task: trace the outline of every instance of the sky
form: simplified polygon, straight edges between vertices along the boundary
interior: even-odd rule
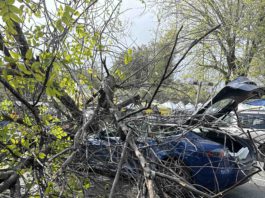
[[[123,22],[128,28],[128,34],[129,32],[132,37],[132,41],[131,42],[135,41],[135,45],[147,44],[153,37],[152,30],[154,30],[156,25],[156,15],[146,8],[145,9],[145,5],[143,2],[142,4],[140,0],[122,0],[121,9],[121,11],[126,11],[121,15],[121,19]],[[46,5],[47,5],[49,9],[56,10],[56,9],[53,3],[53,0],[46,0]],[[121,0],[117,0],[117,2],[119,1]],[[104,0],[101,1],[104,2]]]
[[[127,10],[122,16],[121,18],[123,22],[130,22],[128,23],[132,25],[131,26],[129,30],[133,39],[137,45],[146,44],[153,38],[152,30],[154,30],[156,25],[156,19],[155,14],[145,8],[145,5],[138,0],[123,0],[121,10]]]

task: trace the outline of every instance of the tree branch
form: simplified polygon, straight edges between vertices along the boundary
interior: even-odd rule
[[[38,96],[36,101],[34,102],[33,107],[36,106],[40,99],[46,88],[46,86],[48,82],[50,75],[51,72],[53,67],[53,64],[55,60],[56,56],[54,56],[50,64],[47,69],[45,76],[45,79],[43,83],[41,91]]]
[[[4,79],[0,76],[0,81],[11,93],[29,109],[32,113],[34,115],[35,119],[38,124],[41,124],[41,121],[35,108],[19,94],[19,92],[18,92]]]
[[[16,41],[19,45],[19,48],[23,59],[26,59],[26,54],[29,49],[29,48],[28,44],[21,27],[20,27],[19,23],[13,21],[14,27],[17,33],[18,34],[13,35]]]
[[[109,196],[109,198],[112,198],[114,195],[115,189],[117,184],[119,180],[120,173],[122,168],[123,162],[126,155],[124,154],[126,154],[126,150],[128,146],[128,142],[131,134],[131,131],[129,131],[126,136],[126,139],[124,144],[123,147],[120,159],[118,164],[116,173],[112,186]]]

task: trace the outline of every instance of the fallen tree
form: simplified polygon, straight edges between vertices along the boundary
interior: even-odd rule
[[[65,3],[56,0],[54,6],[59,5],[56,11],[48,11],[45,0],[39,3],[31,2],[19,2],[20,8],[25,11],[25,16],[13,1],[6,1],[0,2],[0,12],[4,25],[0,27],[0,48],[2,57],[0,71],[1,92],[4,97],[1,103],[1,122],[6,123],[1,126],[0,145],[0,193],[9,192],[9,197],[25,197],[34,196],[47,197],[88,196],[101,190],[110,197],[117,197],[122,191],[117,187],[122,179],[126,179],[125,188],[129,182],[131,194],[144,197],[191,196],[213,197],[221,195],[222,192],[215,193],[199,188],[182,175],[181,171],[187,168],[182,164],[175,164],[171,166],[156,156],[143,149],[137,140],[148,133],[148,129],[141,129],[139,122],[144,125],[144,120],[132,117],[140,114],[151,107],[154,100],[164,83],[177,69],[185,59],[190,51],[203,39],[220,27],[218,25],[191,42],[174,62],[176,49],[183,26],[178,31],[162,74],[159,80],[152,84],[151,95],[146,104],[132,112],[124,113],[123,108],[131,104],[139,104],[147,98],[140,93],[134,93],[118,102],[115,101],[117,94],[123,91],[125,86],[121,82],[122,74],[119,70],[112,71],[103,57],[108,48],[104,44],[117,41],[112,34],[115,29],[107,29],[114,26],[117,18],[120,3],[109,1],[102,5],[96,1],[72,1]],[[91,135],[99,135],[104,132],[108,135],[112,134],[120,138],[122,147],[109,147],[118,150],[113,162],[107,163],[96,158],[94,149],[89,149],[87,142]],[[26,24],[26,20],[35,20],[41,16],[45,18],[44,24],[40,25]],[[133,172],[124,171],[125,162],[132,158]],[[175,189],[170,191],[168,185],[169,181],[174,183]],[[129,49],[125,59],[130,59],[131,54]],[[113,180],[110,187],[102,187],[100,183],[108,185]],[[188,131],[187,127],[177,126]],[[141,144],[147,144],[147,138]],[[174,170],[177,166],[180,172]]]

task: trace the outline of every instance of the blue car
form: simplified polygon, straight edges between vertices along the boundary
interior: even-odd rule
[[[212,193],[216,193],[224,191],[234,186],[245,183],[253,173],[260,171],[256,166],[257,152],[251,139],[244,139],[230,134],[215,127],[217,121],[222,119],[238,106],[238,104],[247,99],[261,97],[264,93],[264,88],[260,88],[253,82],[244,77],[240,77],[225,86],[217,95],[210,100],[199,110],[192,115],[188,120],[183,123],[181,131],[178,127],[171,130],[170,135],[160,135],[160,137],[139,137],[137,140],[138,147],[150,164],[151,168],[156,171],[161,171],[172,176],[172,172],[166,171],[167,167],[174,171],[198,189]],[[103,166],[107,170],[115,172],[119,161],[123,143],[118,137],[114,137],[109,134],[100,134],[89,138],[86,150],[88,152],[87,157],[88,163],[93,167]],[[122,168],[122,175],[137,177],[140,173],[140,166],[138,161],[133,152],[129,150]],[[185,130],[185,125],[187,129],[194,125],[198,126],[193,130]],[[179,171],[185,170],[184,174]],[[173,190],[171,186],[168,191]],[[168,187],[162,186],[165,190]]]

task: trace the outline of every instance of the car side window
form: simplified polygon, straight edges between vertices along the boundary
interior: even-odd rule
[[[265,114],[248,114],[250,113],[246,114],[245,113],[243,114],[239,114],[239,119],[242,126],[243,127],[248,128],[265,129]]]

